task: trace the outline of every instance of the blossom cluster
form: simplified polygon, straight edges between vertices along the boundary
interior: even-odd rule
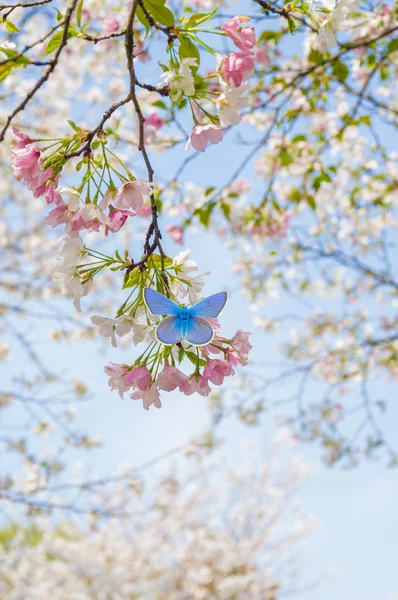
[[[312,468],[299,455],[291,452],[291,435],[281,432],[272,440],[270,456],[265,463],[258,459],[258,454],[245,448],[241,451],[242,465],[231,465],[219,456],[216,466],[211,458],[197,452],[149,477],[139,474],[129,465],[122,465],[117,472],[117,483],[104,480],[103,486],[97,487],[88,479],[83,486],[73,487],[75,499],[77,489],[90,489],[90,496],[102,497],[100,523],[94,514],[80,515],[79,520],[64,515],[61,523],[54,526],[54,521],[45,515],[0,530],[0,594],[6,600],[16,596],[62,599],[68,596],[72,598],[106,597],[160,600],[166,596],[171,600],[178,600],[185,597],[195,600],[211,597],[219,599],[243,599],[249,594],[253,600],[271,600],[280,592],[292,593],[298,588],[295,564],[298,549],[303,547],[317,524],[317,518],[303,511],[296,496],[297,489],[308,477]],[[289,567],[281,570],[281,562]],[[230,518],[225,519],[226,509]]]
[[[247,25],[248,17],[237,16],[221,26],[221,30],[230,38],[239,50],[225,56],[215,53],[216,59],[216,73],[210,75],[210,85],[206,85],[204,80],[196,82],[194,72],[198,67],[198,59],[194,57],[182,58],[178,67],[165,71],[162,76],[163,83],[167,85],[172,102],[179,104],[184,97],[189,98],[194,124],[185,149],[192,147],[203,153],[209,144],[218,144],[223,138],[223,130],[229,126],[237,125],[241,119],[241,115],[239,111],[247,105],[248,98],[243,95],[250,89],[248,81],[254,72],[257,50],[257,41],[254,27]],[[215,103],[217,114],[209,113]],[[195,84],[200,82],[200,89],[196,91]],[[205,84],[207,88],[202,89]]]
[[[109,363],[105,366],[105,371],[109,378],[109,385],[112,390],[118,390],[121,398],[126,391],[130,391],[130,398],[142,400],[144,408],[148,410],[150,406],[161,407],[160,395],[161,391],[171,392],[177,389],[185,395],[191,395],[197,393],[202,396],[208,396],[211,391],[210,383],[220,387],[224,382],[225,378],[235,374],[234,367],[247,365],[249,351],[252,347],[248,340],[250,334],[239,330],[230,341],[225,340],[216,335],[210,345],[200,348],[198,356],[198,366],[189,377],[174,365],[181,362],[180,349],[176,347],[166,355],[164,368],[154,379],[152,374],[144,362],[139,361],[132,365]],[[116,332],[119,324],[112,325]],[[203,372],[199,370],[204,365]],[[190,357],[194,363],[195,358]]]
[[[48,225],[55,227],[61,224],[65,226],[65,232],[71,236],[76,236],[82,230],[102,232],[107,236],[110,232],[117,233],[130,217],[137,216],[146,217],[150,215],[151,209],[149,199],[152,189],[146,181],[130,180],[126,177],[118,189],[111,183],[105,193],[98,190],[94,200],[89,197],[82,198],[81,191],[73,188],[59,185],[60,172],[56,173],[53,166],[46,168],[46,163],[51,161],[51,156],[45,153],[36,142],[38,142],[14,127],[13,153],[12,160],[15,177],[27,184],[29,190],[33,192],[34,197],[44,197],[48,205],[55,205],[45,220]],[[100,195],[101,200],[97,202]]]

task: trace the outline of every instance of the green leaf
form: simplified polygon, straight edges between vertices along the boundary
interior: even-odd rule
[[[288,21],[288,23],[289,31],[293,36],[296,30],[296,23],[294,19],[290,16],[287,17]]]
[[[283,34],[280,32],[269,30],[267,30],[262,32],[259,38],[259,42],[267,42],[272,40],[277,42]]]
[[[193,213],[198,216],[201,223],[207,228],[209,225],[211,214],[215,207],[217,203],[215,202],[210,202],[210,203],[201,208],[198,209]]]
[[[154,0],[145,0],[144,3],[145,7],[150,15],[153,17],[156,22],[164,26],[169,27],[174,26],[175,22],[174,16],[172,12],[166,7],[159,4]]]
[[[211,19],[217,12],[218,11],[218,7],[217,6],[214,10],[208,13],[196,13],[191,16],[184,24],[184,29],[188,29],[196,26],[206,21]]]
[[[16,50],[8,48],[0,48],[0,52],[1,52],[9,59],[15,59],[2,65],[0,63],[0,82],[6,79],[14,69],[27,65],[31,62],[26,57],[22,56],[18,56],[18,52]]]
[[[83,4],[84,0],[80,0],[78,4],[76,14],[77,24],[79,28],[81,28],[81,24],[82,12]]]
[[[313,211],[316,211],[316,203],[315,198],[311,195],[307,195],[306,199],[307,201],[307,203]]]
[[[11,73],[13,69],[16,67],[11,64],[13,63],[8,63],[5,65],[0,65],[0,83],[6,79]]]
[[[282,166],[287,166],[294,162],[293,159],[286,149],[281,149],[279,154],[279,158]]]
[[[63,31],[58,31],[52,36],[47,45],[44,55],[46,56],[52,53],[53,51],[58,49],[61,45],[64,33]],[[77,29],[73,25],[69,25],[67,35],[67,39],[70,39],[72,37],[76,37],[79,33]]]
[[[165,72],[169,71],[169,67],[168,66],[164,64],[159,61],[158,64],[161,68],[163,72]]]
[[[157,101],[152,103],[152,106],[165,110],[167,110],[167,106],[164,101],[159,100]]]
[[[292,140],[292,143],[296,143],[302,141],[306,141],[307,138],[306,137],[304,134],[298,134],[300,135],[296,135]]]
[[[277,201],[276,200],[272,200],[272,204],[277,211],[280,212],[282,211],[281,207]]]
[[[162,265],[162,259],[160,255],[158,254],[154,254],[149,258],[148,262],[148,266],[153,268],[154,267],[158,268],[156,269],[161,269]],[[172,259],[166,256],[164,259],[164,264],[166,268],[172,265],[173,263]]]
[[[293,188],[289,194],[289,199],[297,204],[299,204],[302,198],[302,191],[297,188]]]
[[[123,284],[122,289],[125,289],[129,288],[134,287],[139,284],[141,276],[140,270],[137,268],[125,275]]]
[[[394,38],[394,39],[390,41],[388,45],[387,52],[388,54],[391,53],[398,51],[398,38]]]
[[[313,186],[316,191],[318,191],[321,186],[322,182],[331,182],[331,180],[330,176],[327,172],[323,171],[321,174],[314,178],[313,182]]]
[[[144,27],[146,31],[146,37],[151,27],[151,25],[148,20],[143,10],[140,6],[137,6],[136,11],[136,15],[138,19]]]
[[[186,356],[196,367],[199,362],[199,366],[203,367],[206,366],[206,361],[200,358],[194,353],[190,351],[185,350],[185,354]]]
[[[335,61],[333,64],[332,70],[333,74],[339,81],[344,82],[347,78],[349,74],[349,70],[346,64],[341,61]]]
[[[72,120],[68,119],[67,122],[72,128],[75,132],[77,132],[81,131],[81,127],[80,129]]]
[[[387,81],[389,78],[389,69],[388,65],[383,65],[380,70],[380,79],[383,81]]]
[[[183,36],[179,36],[180,43],[178,51],[180,59],[187,58],[195,58],[197,61],[197,67],[192,67],[193,74],[197,73],[200,63],[200,54],[198,49],[196,45],[192,42],[188,36]]]
[[[358,118],[359,122],[364,124],[368,126],[371,126],[371,116],[369,115],[363,115]]]
[[[317,64],[321,64],[325,61],[324,56],[320,51],[316,49],[312,49],[308,57],[309,62]]]
[[[221,210],[223,213],[226,219],[229,220],[231,211],[231,209],[230,205],[223,203],[220,206]]]
[[[13,23],[11,21],[7,20],[5,23],[5,26],[6,30],[12,33],[14,33],[19,32],[19,28]]]

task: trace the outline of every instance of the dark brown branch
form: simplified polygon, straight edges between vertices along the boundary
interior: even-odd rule
[[[103,36],[93,36],[85,33],[83,37],[78,38],[81,39],[85,41],[93,42],[95,44],[101,41],[124,36],[126,32],[126,30],[125,29],[120,31],[111,33]]]
[[[104,114],[99,124],[93,130],[88,133],[83,146],[77,150],[73,152],[66,154],[64,158],[65,161],[71,159],[69,158],[80,156],[81,154],[88,155],[91,150],[91,145],[94,138],[98,133],[102,131],[104,125],[109,119],[116,110],[122,106],[128,103],[131,99],[130,94],[127,97],[116,103],[111,106]]]
[[[254,0],[254,2],[260,6],[266,13],[270,13],[278,15],[286,19],[289,19],[289,11],[284,8],[279,8],[268,2],[264,0]]]
[[[22,8],[27,8],[47,4],[53,1],[54,0],[38,0],[36,1],[24,3],[20,2],[15,4],[1,5],[0,6],[0,11],[6,9],[6,8],[10,8],[14,9],[19,7]]]
[[[135,71],[134,60],[134,30],[133,30],[137,7],[140,0],[134,0],[130,13],[127,28],[125,42],[127,65],[130,81],[130,97],[133,103],[138,120],[139,136],[138,150],[141,152],[146,166],[148,177],[148,181],[152,186],[154,173],[145,145],[145,134],[144,130],[145,120],[143,113],[136,94],[136,87],[138,84]],[[159,228],[158,219],[158,211],[153,191],[150,196],[152,215],[152,220],[148,229],[144,245],[144,258],[138,263],[132,262],[128,268],[127,273],[138,267],[142,269],[150,256],[158,249],[162,260],[162,275],[167,291],[168,283],[164,266],[164,261],[166,257],[161,244],[162,235]],[[153,243],[150,242],[153,236]]]

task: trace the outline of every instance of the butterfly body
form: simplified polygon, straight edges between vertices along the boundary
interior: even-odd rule
[[[180,308],[180,312],[176,317],[177,321],[178,321],[177,325],[181,332],[182,339],[186,339],[187,332],[189,327],[189,324],[192,318],[190,314],[189,309],[185,306],[184,306]]]
[[[197,346],[205,345],[211,342],[214,336],[212,325],[207,319],[215,318],[220,314],[226,303],[227,299],[227,292],[222,292],[213,295],[189,307],[177,304],[165,296],[154,290],[147,288],[144,291],[145,303],[152,314],[157,315],[167,315],[165,319],[159,324],[156,330],[156,337],[158,341],[166,345],[171,345],[185,340]]]

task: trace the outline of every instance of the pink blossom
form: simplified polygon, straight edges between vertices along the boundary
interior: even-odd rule
[[[171,225],[167,226],[167,229],[171,237],[175,243],[183,245],[183,240],[184,228],[180,226],[169,226]]]
[[[193,128],[186,146],[186,151],[192,145],[193,148],[203,153],[209,143],[216,144],[220,142],[223,137],[223,133],[220,127],[210,124],[203,125],[197,124]]]
[[[237,180],[230,185],[227,190],[228,195],[229,194],[243,194],[251,190],[251,186],[249,182],[250,181],[243,179],[239,179],[241,180]]]
[[[199,374],[195,375],[195,374],[188,378],[180,385],[180,391],[186,395],[190,395],[194,393],[198,393],[203,396],[208,396],[211,391],[207,378]]]
[[[58,182],[59,176],[54,178],[54,174],[53,167],[45,170],[40,170],[37,178],[32,181],[30,185],[28,184],[29,189],[34,192],[34,197],[39,198],[37,197],[45,196],[48,204],[50,204],[56,200],[57,200],[56,204],[59,204],[59,201],[62,200],[61,196],[57,193],[55,191],[58,186]],[[47,189],[52,186],[50,191]]]
[[[252,349],[252,345],[249,343],[249,339],[250,333],[238,330],[234,336],[231,341],[231,347],[227,351],[227,361],[235,366],[244,366],[247,364],[249,351]]]
[[[144,366],[139,367],[134,367],[128,372],[124,378],[124,383],[129,386],[135,386],[140,390],[144,392],[149,390],[152,383],[152,379],[150,371]]]
[[[57,175],[45,188],[44,196],[48,204],[54,204],[59,205],[64,203],[61,196],[56,190],[58,186],[59,175]]]
[[[12,160],[14,173],[17,180],[23,181],[27,182],[30,189],[37,187],[37,183],[40,172],[40,162],[41,152],[39,147],[34,144],[29,144],[15,150],[13,156]]]
[[[145,218],[151,216],[152,210],[151,204],[149,203],[147,204],[145,204],[141,209],[140,207],[137,211],[137,216]]]
[[[164,124],[161,118],[160,118],[158,114],[155,113],[145,118],[145,125],[148,126],[152,127],[158,130],[162,128]]]
[[[223,59],[220,66],[221,71],[227,81],[232,81],[235,87],[241,86],[243,82],[251,77],[254,72],[254,59],[253,54],[246,52],[240,52],[238,53],[232,53]]]
[[[40,148],[32,142],[31,138],[23,133],[19,129],[14,128],[14,139],[12,143],[14,148],[12,160],[14,172],[17,179],[27,183],[29,189],[34,193],[34,197],[40,197],[44,195],[48,204],[54,203],[60,204],[62,200],[61,196],[56,191],[59,175],[54,176],[54,171],[52,167],[45,170],[42,169]]]
[[[233,41],[238,48],[243,51],[249,51],[253,49],[257,42],[254,27],[248,26],[241,27],[240,25],[247,22],[250,18],[241,16],[236,16],[228,21],[226,24],[221,26],[221,29],[223,29]]]
[[[209,360],[203,371],[203,376],[216,385],[221,385],[223,382],[225,377],[232,375],[234,375],[234,371],[230,363],[217,359],[213,360]]]
[[[256,63],[266,66],[270,63],[269,52],[268,54],[268,49],[265,45],[255,51],[255,57]]]
[[[109,233],[109,231],[114,232],[118,232],[125,223],[129,216],[134,216],[134,213],[132,211],[124,210],[112,210],[112,208],[109,212],[110,222],[105,228],[105,235],[107,236]]]
[[[20,149],[24,148],[28,145],[35,141],[35,140],[30,138],[28,135],[23,133],[19,128],[15,127],[13,127],[14,138],[11,143],[14,149]]]
[[[187,380],[187,376],[178,369],[169,365],[167,365],[159,375],[157,379],[157,385],[160,390],[163,390],[168,392],[173,391],[178,387],[183,386]]]
[[[124,392],[127,391],[129,386],[126,385],[124,381],[124,377],[129,367],[128,365],[108,362],[104,369],[105,373],[109,376],[108,384],[111,390],[118,390],[121,397],[123,397]]]
[[[103,20],[102,24],[104,33],[107,35],[119,31],[120,27],[119,21],[116,18],[113,13],[108,13],[106,17]]]
[[[102,226],[109,226],[110,222],[110,217],[103,212],[99,206],[93,203],[89,203],[78,209],[70,219],[69,226],[70,231],[77,232],[84,229],[98,232]]]
[[[215,335],[211,343],[201,348],[202,353],[208,356],[211,354],[219,354],[220,350],[219,348],[223,343],[223,338],[219,337],[218,334],[220,331],[220,325],[218,319],[207,319],[211,324]],[[220,346],[218,348],[215,346]]]
[[[291,221],[291,214],[288,210],[283,212],[274,212],[271,217],[262,221],[260,225],[252,225],[250,232],[253,238],[259,238],[280,239],[286,237],[286,233]]]
[[[148,390],[144,392],[138,390],[132,393],[130,396],[131,399],[143,399],[143,406],[145,410],[149,410],[149,406],[153,405],[157,408],[161,408],[161,404],[159,392],[155,385]]]
[[[70,214],[68,212],[68,208],[66,204],[61,200],[57,207],[50,212],[48,216],[44,219],[47,224],[53,227],[55,227],[61,224],[65,224],[69,223],[69,218]]]
[[[114,200],[113,199],[113,204],[116,208],[128,210],[131,209],[135,211],[143,207],[145,201],[149,198],[152,191],[151,187],[145,182],[136,180],[134,181],[129,181],[124,183],[118,191]]]

